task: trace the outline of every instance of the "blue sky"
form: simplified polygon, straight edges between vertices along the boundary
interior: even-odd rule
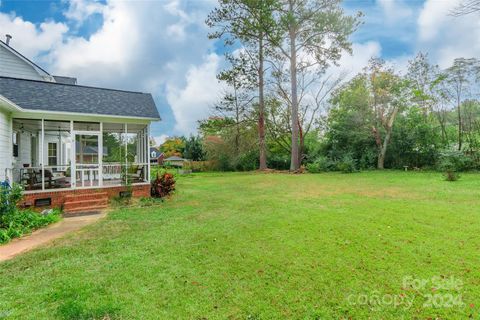
[[[8,32],[14,36],[11,45],[56,75],[76,76],[81,84],[151,92],[160,111],[163,121],[153,126],[152,134],[160,141],[167,136],[191,134],[195,132],[197,121],[207,116],[211,107],[223,90],[214,77],[223,65],[221,44],[208,40],[206,36],[208,31],[204,23],[206,16],[215,5],[215,0],[103,1],[82,0],[62,1],[20,1],[0,0],[0,36]],[[341,60],[341,70],[353,74],[361,70],[371,56],[381,56],[401,71],[405,69],[407,62],[420,50],[428,52],[432,61],[446,68],[456,56],[480,57],[480,23],[478,17],[453,18],[447,14],[460,0],[346,0],[343,5],[348,13],[363,12],[363,24],[351,38],[354,52],[352,56],[345,55]]]

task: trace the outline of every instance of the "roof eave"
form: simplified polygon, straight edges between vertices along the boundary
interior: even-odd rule
[[[152,122],[157,121],[161,121],[161,117],[146,117],[114,115],[104,114],[87,113],[67,112],[63,112],[44,110],[39,110],[25,109],[19,106],[10,100],[1,95],[0,96],[0,105],[5,107],[6,109],[15,114],[15,116],[22,117],[33,115],[36,118],[51,118],[57,116],[63,117],[71,119],[73,116],[78,117],[99,117],[103,119],[109,118],[122,119],[128,120],[127,119]]]
[[[23,109],[8,99],[2,95],[0,93],[0,105],[12,112],[16,112],[16,111],[20,112],[24,110]]]

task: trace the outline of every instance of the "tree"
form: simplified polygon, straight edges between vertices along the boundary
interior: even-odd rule
[[[234,125],[234,121],[233,119],[216,116],[212,116],[207,119],[199,121],[199,131],[203,137],[214,136],[222,136],[226,130],[228,128]]]
[[[300,134],[299,117],[298,74],[302,69],[307,69],[313,66],[327,67],[329,63],[337,61],[341,56],[342,51],[351,51],[351,44],[348,40],[349,35],[355,30],[359,23],[359,15],[354,17],[345,15],[338,0],[278,0],[279,5],[276,9],[275,16],[277,24],[275,33],[265,34],[270,44],[277,49],[278,56],[288,61],[289,68],[291,109],[291,125],[292,129],[291,140],[291,171],[298,170],[300,166],[299,147],[299,138]],[[278,38],[278,34],[283,35]]]
[[[305,148],[305,137],[313,130],[317,129],[319,125],[319,116],[327,109],[327,101],[331,94],[342,82],[345,76],[343,73],[336,76],[331,74],[326,76],[317,70],[301,69],[298,74],[298,101],[299,153],[300,162],[303,160]],[[291,97],[287,88],[288,84],[288,78],[283,72],[273,72],[273,79],[274,89],[279,103],[275,111],[271,113],[271,117],[278,123],[283,119],[290,119],[291,101]],[[293,133],[290,121],[284,121],[281,125],[276,127],[272,125],[272,131],[280,131],[275,133],[276,136],[285,136],[285,132]],[[292,145],[287,143],[289,147]]]
[[[428,58],[428,54],[420,52],[414,58],[408,62],[408,71],[406,77],[410,82],[413,92],[413,97],[412,102],[418,106],[422,110],[425,115],[432,111],[432,105],[436,102],[434,88],[435,83],[440,75],[440,71],[437,65],[431,65]]]
[[[324,143],[324,154],[334,162],[340,160],[346,156],[350,156],[357,161],[360,168],[370,168],[376,166],[377,158],[377,147],[372,136],[372,128],[374,125],[374,114],[371,103],[371,95],[367,75],[363,73],[356,76],[347,83],[335,90],[331,97],[330,101],[331,107],[329,111],[325,126]]]
[[[258,166],[258,152],[255,148],[257,144],[256,133],[256,126],[251,124],[251,122],[242,122],[239,127],[240,139],[238,139],[237,130],[237,126],[234,119],[230,118],[211,117],[201,122],[200,129],[202,133],[206,156],[207,160],[211,161],[216,164],[217,169],[224,171],[231,170],[255,170]]]
[[[464,101],[462,106],[463,128],[466,146],[465,150],[467,154],[471,155],[477,162],[477,164],[480,159],[480,153],[479,155],[480,147],[480,101],[471,99],[471,100]]]
[[[463,133],[462,103],[472,92],[471,85],[479,78],[480,70],[480,61],[474,58],[467,59],[463,58],[458,58],[454,60],[453,65],[446,70],[446,80],[449,85],[448,85],[446,93],[454,104],[457,112],[458,130],[457,129],[458,137],[457,146],[459,151],[462,151],[463,137]]]
[[[460,4],[451,11],[450,14],[457,17],[480,12],[480,0],[463,0]]]
[[[222,71],[218,76],[219,79],[225,82],[228,86],[225,90],[223,97],[220,100],[214,107],[214,115],[221,118],[231,119],[233,124],[234,144],[237,156],[239,152],[240,140],[242,133],[242,127],[248,122],[253,122],[252,117],[254,113],[253,104],[255,97],[252,93],[251,86],[252,82],[250,77],[252,74],[244,71],[245,63],[245,55],[240,55],[239,57],[227,56],[227,57],[231,64],[230,70]]]
[[[394,71],[386,66],[383,60],[379,59],[372,59],[366,69],[369,82],[371,97],[371,101],[375,118],[374,124],[372,130],[378,150],[378,154],[377,169],[384,169],[384,164],[388,146],[391,140],[394,123],[399,112],[407,105],[409,98],[409,88],[408,81],[403,79],[394,73]]]
[[[216,39],[223,38],[226,45],[231,45],[238,41],[242,43],[244,52],[244,56],[250,59],[239,59],[243,66],[242,71],[251,75],[255,74],[254,81],[258,88],[258,137],[260,170],[267,169],[267,161],[265,135],[265,104],[264,83],[265,71],[264,64],[266,49],[265,37],[267,33],[271,33],[273,6],[277,0],[221,0],[219,7],[214,9],[210,14],[206,22],[209,27],[217,29],[208,36]]]
[[[111,133],[103,132],[103,145],[105,152],[106,150],[106,155],[104,155],[104,162],[125,162],[125,151],[124,142],[123,142],[120,134]]]
[[[203,143],[201,137],[192,135],[187,139],[185,139],[185,146],[183,154],[184,158],[194,161],[203,161],[205,158],[205,152],[203,149]]]
[[[160,150],[164,153],[166,158],[173,156],[177,156],[181,157],[183,153],[185,147],[185,143],[183,138],[179,137],[168,138],[160,147]]]
[[[443,92],[446,76],[440,70],[438,66],[430,64],[428,56],[420,51],[413,60],[409,61],[408,67],[408,71],[406,76],[410,83],[412,90],[412,105],[416,106],[423,112],[425,122],[433,118],[429,115],[433,115],[437,120],[440,127],[443,145],[448,145],[447,122],[448,109],[447,106],[448,100]]]

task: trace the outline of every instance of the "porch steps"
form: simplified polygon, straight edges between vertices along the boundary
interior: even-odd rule
[[[108,193],[86,193],[84,194],[74,194],[65,196],[64,208],[64,212],[67,214],[80,213],[98,211],[104,209],[108,207]]]

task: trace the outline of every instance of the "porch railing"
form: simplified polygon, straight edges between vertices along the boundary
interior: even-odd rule
[[[57,166],[33,167],[29,166],[11,169],[12,182],[20,184],[28,191],[32,190],[53,189],[70,188],[71,184],[70,165],[55,165]]]
[[[100,166],[96,164],[77,164],[75,170],[75,179],[77,187],[91,187],[100,185]]]
[[[148,170],[148,163],[129,163],[128,165],[120,163],[104,163],[100,169],[100,166],[95,164],[81,165],[76,165],[74,173],[70,165],[62,165],[39,167],[26,167],[6,169],[6,175],[11,182],[21,184],[26,191],[33,191],[57,189],[71,188],[75,187],[82,188],[108,186],[118,186],[128,184],[144,183],[149,181],[147,174]],[[100,176],[100,170],[103,175]]]
[[[131,163],[127,164],[123,163],[104,163],[102,166],[102,173],[103,181],[104,185],[121,185],[127,183],[135,183],[148,182],[147,175],[148,167],[148,163]]]

